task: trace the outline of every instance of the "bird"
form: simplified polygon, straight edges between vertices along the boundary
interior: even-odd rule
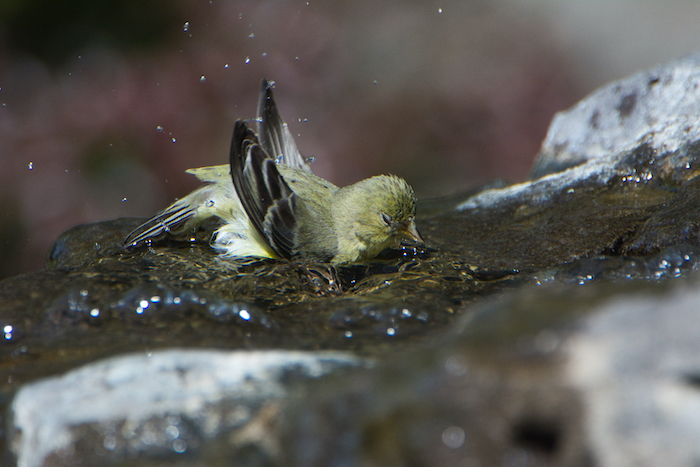
[[[404,239],[425,244],[415,224],[416,198],[413,188],[403,179],[394,175],[377,175],[342,188],[312,173],[310,165],[312,158],[304,158],[299,151],[288,126],[281,117],[273,98],[273,82],[263,78],[258,106],[257,133],[250,127],[249,120],[237,120],[234,125],[229,164],[186,170],[206,184],[168,206],[128,234],[122,245],[127,249],[154,242],[166,236],[178,237],[193,231],[214,216],[220,222],[210,239],[210,246],[224,257],[243,260],[271,258],[282,260],[299,259],[341,265],[347,265],[370,260],[389,247],[396,246]]]

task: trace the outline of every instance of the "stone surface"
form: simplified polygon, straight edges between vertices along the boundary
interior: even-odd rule
[[[535,178],[593,160],[614,158],[619,154],[634,149],[647,142],[652,150],[679,156],[666,163],[666,170],[678,170],[683,168],[682,151],[685,146],[700,139],[700,55],[696,54],[672,63],[659,66],[650,70],[642,71],[628,78],[611,83],[599,89],[570,109],[559,113],[554,117],[531,172]]]
[[[14,429],[22,434],[14,447],[19,467],[43,465],[51,454],[59,453],[63,463],[98,462],[102,457],[123,458],[140,451],[162,456],[171,453],[185,452],[189,445],[196,446],[205,443],[211,437],[242,429],[257,416],[254,406],[272,404],[286,394],[281,380],[293,372],[306,377],[318,377],[335,367],[360,364],[360,359],[337,352],[285,352],[277,351],[239,352],[169,350],[145,354],[117,357],[84,366],[60,376],[27,385],[19,390],[12,404]],[[91,437],[103,453],[80,452],[76,457],[74,442],[86,433],[74,430],[86,426],[95,428]],[[211,413],[212,407],[219,407],[219,412],[214,417]]]
[[[568,359],[566,374],[587,408],[584,426],[590,447],[600,465],[620,466],[657,465],[696,465],[700,460],[700,446],[697,442],[700,432],[700,388],[698,384],[700,373],[700,340],[696,337],[700,325],[700,296],[696,280],[688,284],[680,284],[669,291],[651,296],[643,292],[617,297],[594,309],[590,318],[585,320],[581,332],[570,339],[565,346]]]
[[[365,264],[339,268],[299,262],[235,263],[219,259],[208,246],[209,227],[199,231],[194,241],[172,241],[133,251],[121,250],[120,241],[139,220],[123,219],[73,228],[58,239],[48,256],[47,270],[0,281],[0,427],[0,464],[41,465],[149,466],[406,465],[567,465],[691,465],[700,463],[698,409],[700,298],[700,225],[696,219],[700,198],[695,168],[700,160],[700,127],[695,123],[700,59],[696,56],[609,85],[555,118],[532,173],[542,177],[513,186],[491,186],[477,192],[420,202],[418,224],[428,248],[401,247]],[[117,411],[125,400],[142,412]]]

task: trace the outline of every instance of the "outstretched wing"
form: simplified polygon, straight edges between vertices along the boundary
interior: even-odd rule
[[[281,117],[274,101],[272,89],[274,82],[263,79],[262,82],[258,108],[258,131],[263,149],[275,160],[286,165],[306,171],[311,173],[311,169],[309,164],[299,151],[288,127]]]
[[[217,214],[215,210],[215,204],[223,193],[218,193],[216,185],[211,184],[201,187],[180,200],[176,201],[167,208],[158,213],[129,234],[123,242],[125,248],[135,247],[149,240],[157,240],[166,234],[174,236],[181,235],[193,229],[209,218]]]
[[[295,205],[297,198],[278,171],[275,162],[262,147],[255,133],[244,121],[237,120],[234,127],[230,156],[231,173],[234,186],[244,208],[256,229],[267,240],[274,251],[279,255],[286,258],[291,257],[294,249],[294,234],[296,226]]]

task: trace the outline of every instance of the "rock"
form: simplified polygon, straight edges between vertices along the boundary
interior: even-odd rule
[[[599,89],[567,111],[558,113],[554,118],[531,171],[533,179],[595,160],[615,158],[621,153],[628,152],[646,143],[654,151],[674,156],[664,163],[664,171],[680,171],[684,169],[683,149],[700,140],[700,53],[668,64],[638,73],[630,77],[607,85]]]
[[[667,204],[664,209],[655,214],[644,223],[625,243],[622,253],[632,255],[647,255],[656,253],[661,249],[672,245],[681,244],[700,246],[700,221],[697,214],[700,210],[700,178],[694,177],[683,183],[676,194]]]
[[[641,283],[621,285],[623,294],[603,282],[588,283],[583,287],[548,287],[518,291],[481,306],[433,345],[386,360],[376,368],[353,370],[351,377],[331,377],[311,383],[287,411],[282,429],[286,465],[325,465],[336,462],[348,465],[540,465],[582,466],[693,465],[700,459],[698,443],[700,399],[698,384],[700,348],[696,330],[700,327],[698,276],[693,281],[670,289]]]
[[[12,403],[14,430],[22,434],[14,447],[18,465],[30,467],[54,463],[58,464],[116,462],[139,454],[164,458],[172,457],[219,437],[237,433],[240,438],[261,414],[286,397],[283,379],[290,380],[293,373],[301,377],[318,377],[335,367],[360,364],[360,359],[338,352],[286,352],[280,351],[240,352],[167,350],[145,354],[117,357],[91,364],[57,377],[26,385],[19,390]],[[269,440],[267,456],[277,454],[274,449],[275,441]]]
[[[691,465],[699,462],[697,396],[700,350],[696,340],[700,253],[699,194],[695,167],[700,161],[696,77],[700,75],[699,55],[609,85],[555,118],[532,173],[539,178],[511,186],[497,186],[419,204],[418,224],[428,247],[403,246],[368,263],[338,268],[296,261],[233,262],[217,257],[208,245],[206,227],[191,240],[157,243],[138,250],[122,250],[120,241],[139,220],[125,219],[75,227],[58,238],[48,257],[46,270],[0,281],[0,411],[10,432],[0,432],[2,465],[159,465],[408,465]]]
[[[700,461],[700,446],[696,441],[700,435],[700,389],[698,385],[700,373],[700,344],[696,332],[700,325],[700,296],[696,280],[689,284],[680,284],[670,291],[652,296],[642,292],[613,298],[595,309],[589,318],[584,321],[580,332],[567,341],[566,352],[569,356],[564,374],[581,397],[586,408],[585,430],[586,440],[599,465],[627,467],[642,465],[693,465]]]

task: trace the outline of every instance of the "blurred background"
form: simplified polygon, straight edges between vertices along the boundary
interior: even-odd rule
[[[534,0],[307,1],[79,0],[1,0],[0,5],[0,278],[43,268],[46,252],[57,235],[74,225],[125,216],[148,217],[199,185],[194,177],[184,173],[185,168],[227,163],[232,126],[236,118],[254,117],[261,77],[276,81],[276,100],[304,155],[315,156],[314,172],[342,186],[382,172],[404,176],[423,198],[456,193],[500,178],[511,182],[524,180],[552,117],[605,83],[700,50],[700,3],[695,0],[590,0],[585,2]]]

